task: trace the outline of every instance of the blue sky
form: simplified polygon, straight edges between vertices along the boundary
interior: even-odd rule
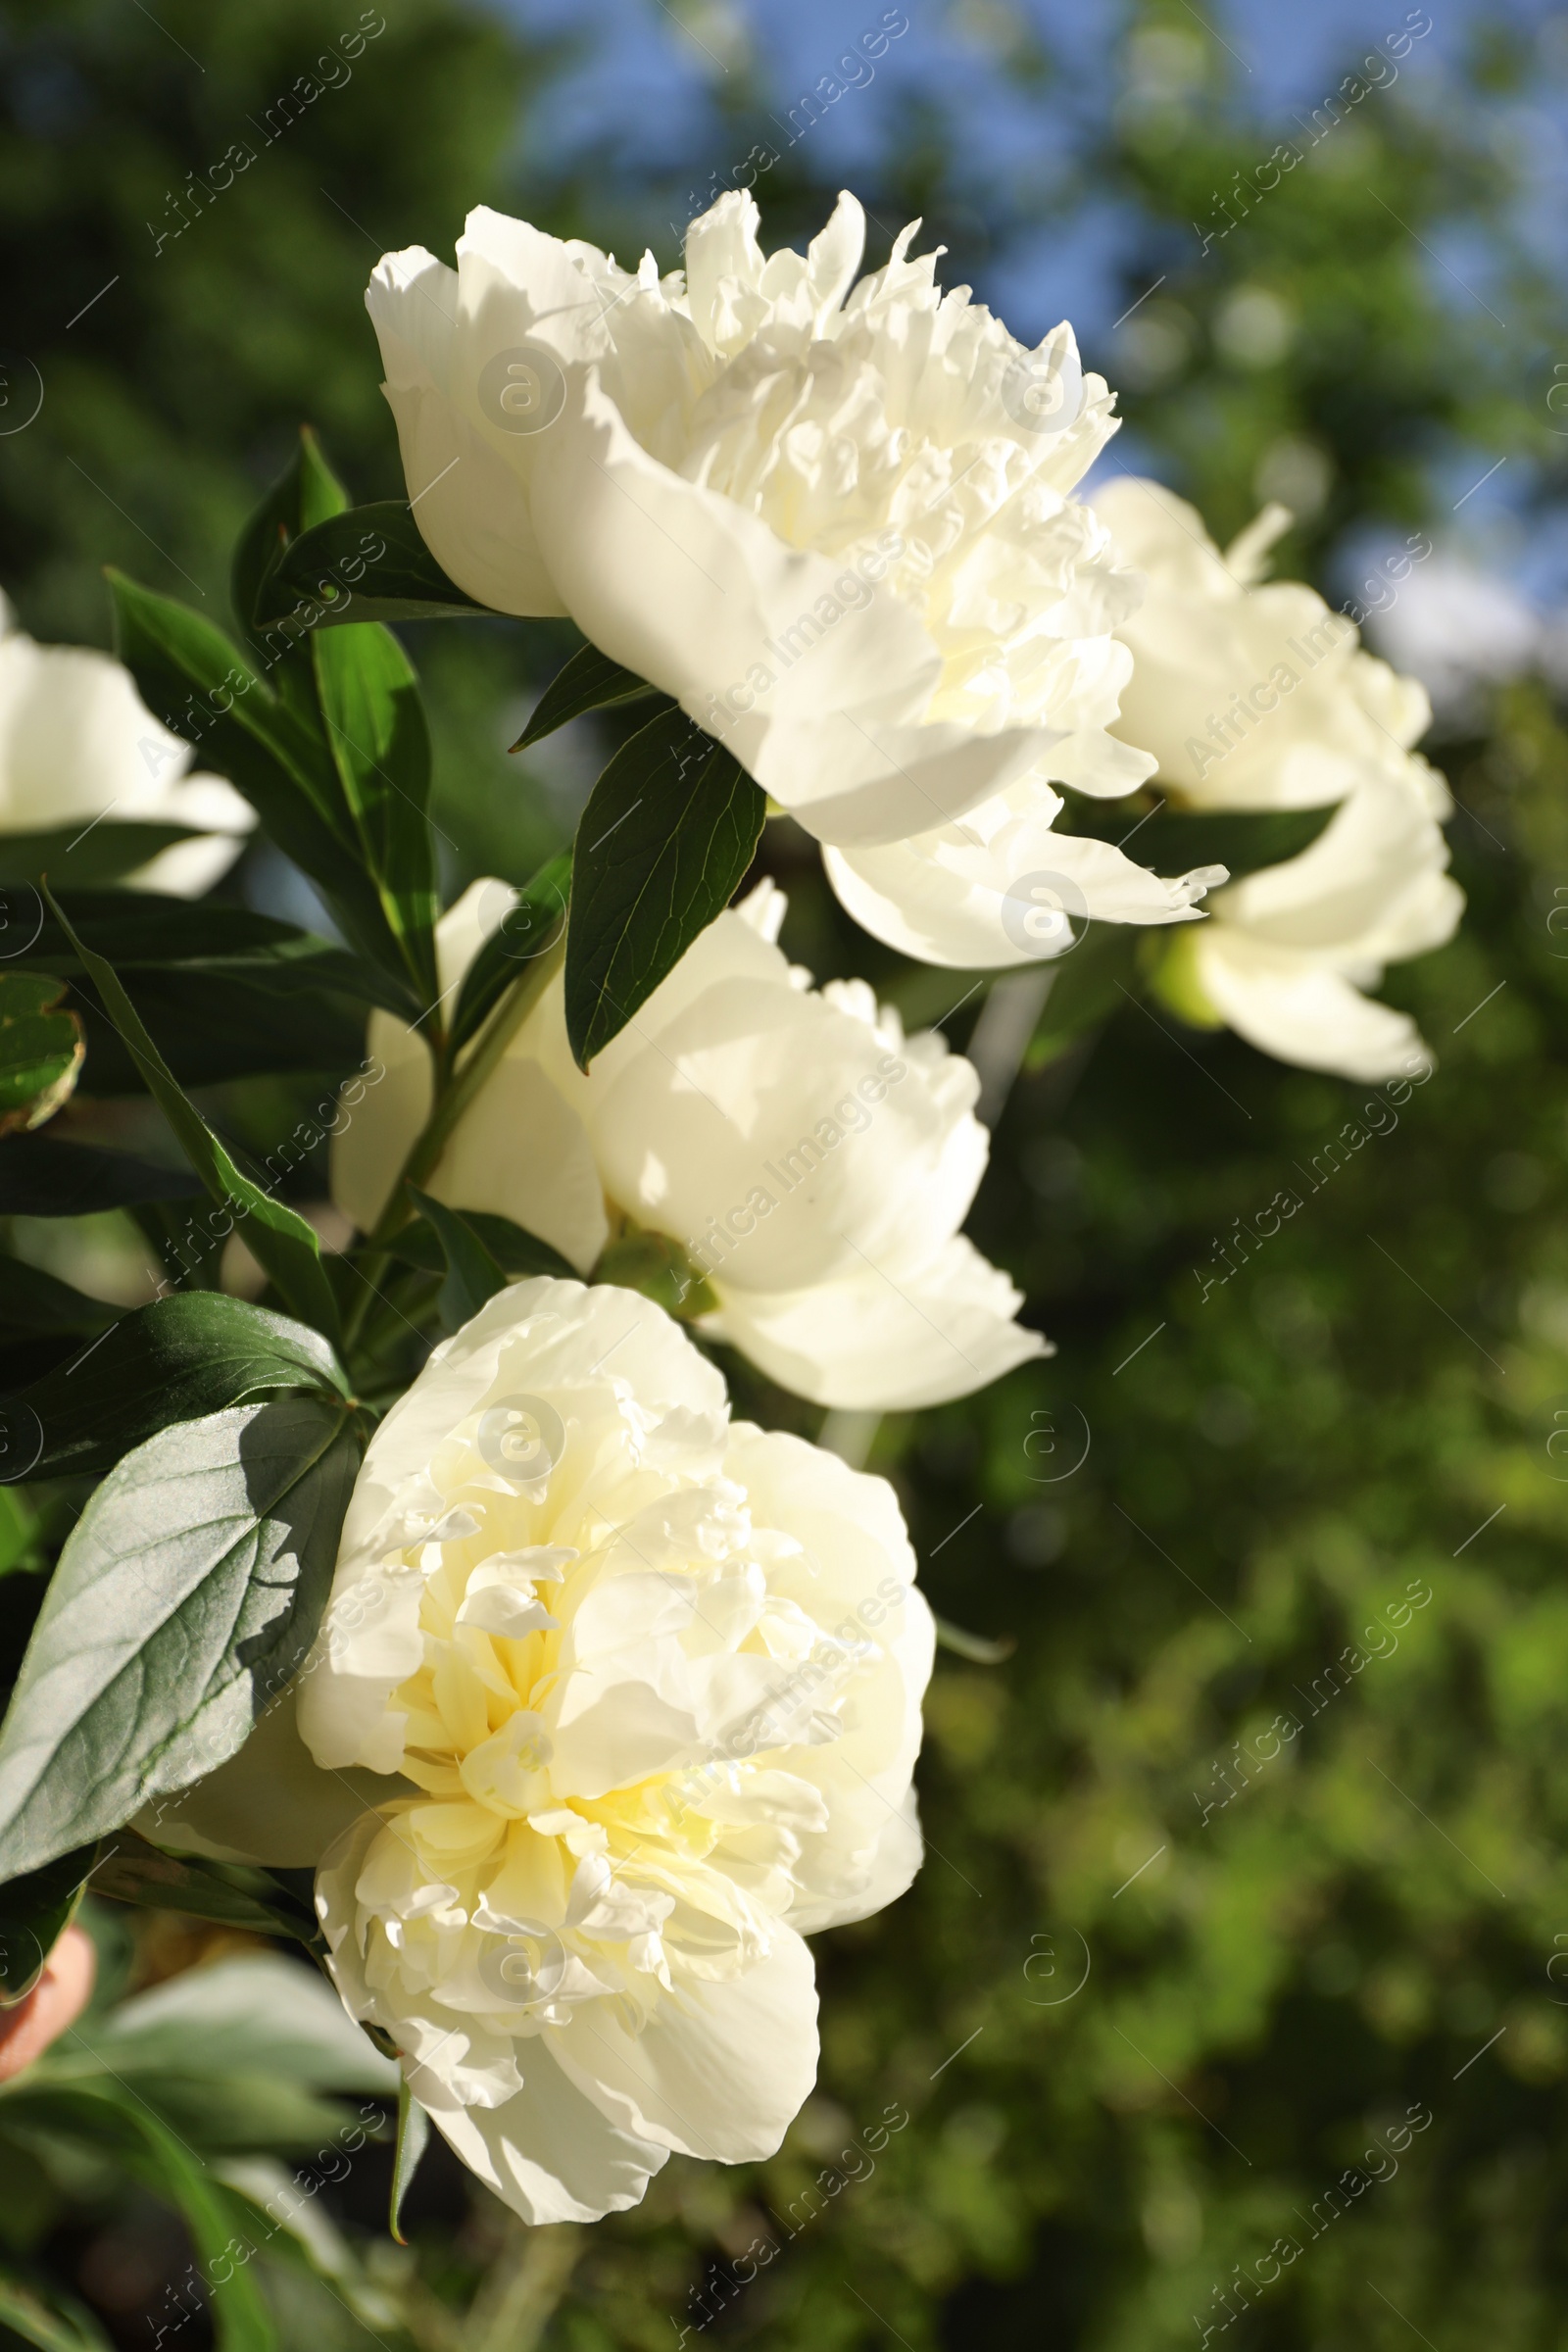
[[[972,138],[976,184],[1015,184],[1021,176],[1072,201],[1070,216],[983,260],[973,272],[975,289],[1027,343],[1066,316],[1092,349],[1125,304],[1126,217],[1074,182],[1083,126],[1112,99],[1124,71],[1124,11],[1085,0],[898,0],[908,29],[889,40],[867,82],[848,92],[809,131],[817,175],[863,187],[911,95],[928,99]],[[578,40],[581,54],[524,126],[528,169],[548,180],[590,153],[612,152],[620,177],[691,188],[656,243],[662,267],[674,264],[684,216],[705,205],[707,178],[739,163],[720,104],[727,77],[749,63],[781,119],[857,39],[889,20],[881,0],[497,0],[497,11],[530,32]],[[1542,0],[1476,7],[1471,0],[1179,0],[1166,22],[1224,43],[1241,102],[1288,131],[1292,114],[1321,102],[1359,56],[1412,20],[1432,24],[1400,64],[1407,94],[1480,113],[1504,154],[1525,161],[1529,191],[1520,221],[1545,267],[1563,270],[1562,220],[1568,210],[1568,16]],[[1528,523],[1529,469],[1514,464],[1467,504],[1454,529],[1474,556],[1508,572],[1544,605],[1568,598],[1568,526]],[[1485,100],[1466,84],[1467,41],[1478,17],[1545,31],[1546,76],[1525,101]],[[1486,259],[1469,251],[1461,227],[1431,266],[1444,298],[1461,303],[1444,261],[1473,284]],[[1032,84],[1018,64],[1033,33],[1059,69],[1046,85]],[[1482,470],[1457,452],[1454,497]]]

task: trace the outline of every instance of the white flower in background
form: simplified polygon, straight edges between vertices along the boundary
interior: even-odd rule
[[[722,913],[584,1076],[568,1051],[560,975],[554,979],[459,1124],[427,1185],[448,1205],[508,1215],[589,1273],[622,1215],[681,1243],[719,1302],[701,1328],[736,1346],[779,1383],[818,1402],[846,1408],[909,1409],[970,1393],[1047,1348],[1014,1320],[1022,1296],[958,1232],[986,1164],[989,1137],[973,1116],[979,1077],[932,1032],[905,1039],[898,1017],[861,982],[836,982],[817,992],[775,945],[786,903],[772,883],[761,883],[741,908]],[[344,1124],[333,1146],[332,1197],[363,1230],[372,1227],[430,1106],[429,1056],[421,1041],[390,1014],[372,1014],[368,1044],[388,1074]],[[442,986],[450,989],[513,902],[504,884],[476,883],[443,919],[438,934]]]
[[[529,2223],[591,2219],[634,2203],[671,2150],[735,2163],[768,2156],[813,2084],[817,2055],[815,1972],[803,1936],[873,1913],[906,1890],[921,1857],[910,1781],[935,1636],[892,1488],[795,1438],[729,1422],[723,1381],[663,1311],[634,1293],[536,1278],[501,1294],[435,1354],[373,1437],[350,1506],[327,1621],[301,1683],[300,1729],[321,1767],[402,1772],[417,1791],[367,1815],[321,1858],[316,1895],[345,2004],[393,2038],[412,2088],[463,2159]]]
[[[128,670],[111,657],[94,649],[38,644],[16,628],[10,603],[0,594],[0,836],[52,832],[106,817],[113,822],[163,823],[190,828],[197,838],[166,848],[126,879],[134,886],[185,896],[201,895],[231,863],[256,818],[248,803],[222,778],[185,774],[191,749],[153,717],[141,703]],[[70,860],[59,860],[50,878],[57,888],[71,886]]]
[[[884,270],[857,281],[865,233],[861,207],[846,194],[807,255],[760,253],[755,201],[731,192],[687,230],[684,270],[661,279],[651,254],[634,274],[583,241],[563,242],[483,208],[469,216],[454,272],[419,247],[384,258],[368,289],[416,521],[432,555],[471,597],[514,614],[569,614],[598,648],[669,694],[821,841],[871,846],[927,836],[1012,787],[1007,808],[1043,833],[1059,804],[1046,778],[1103,794],[1132,790],[1151,763],[1107,733],[1129,663],[1110,632],[1136,602],[1137,584],[1072,488],[1116,426],[1105,383],[1082,372],[1070,328],[1061,324],[1031,355],[962,288],[939,294],[933,255],[910,261],[906,229]],[[1198,884],[1163,885],[1096,844],[1092,879],[1135,898],[1143,921],[1180,914]],[[991,921],[1008,886],[981,852]]]
[[[1434,560],[1412,574],[1387,608],[1368,614],[1367,628],[1385,657],[1421,678],[1440,716],[1456,726],[1483,720],[1485,691],[1541,665],[1562,680],[1563,630],[1560,618],[1554,629],[1508,580],[1476,564],[1457,551],[1440,550]]]
[[[1357,629],[1302,583],[1261,579],[1268,549],[1291,519],[1284,508],[1268,508],[1221,557],[1194,508],[1156,483],[1123,476],[1096,494],[1096,509],[1150,582],[1143,607],[1120,626],[1136,664],[1119,724],[1158,759],[1157,787],[1178,806],[1200,810],[1337,808],[1322,834],[1298,857],[1242,878],[1208,900],[1209,921],[1172,943],[1159,985],[1190,1018],[1230,1026],[1261,1050],[1290,1061],[1370,1082],[1396,1074],[1425,1050],[1412,1020],[1361,993],[1380,986],[1386,964],[1427,952],[1451,937],[1465,902],[1450,876],[1441,821],[1452,806],[1443,776],[1410,749],[1430,724],[1425,690],[1360,650]]]

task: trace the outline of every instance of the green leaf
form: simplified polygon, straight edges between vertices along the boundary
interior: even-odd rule
[[[311,1395],[289,1395],[168,1427],[124,1458],[95,1492],[65,1547],[38,1618],[0,1735],[0,1878],[24,1872],[125,1823],[147,1797],[186,1787],[236,1753],[262,1710],[287,1684],[311,1646],[325,1601],[361,1447],[344,1406]]]
[[[33,1872],[0,1886],[0,2006],[16,2003],[33,1989],[51,1951],[74,1913],[94,1864],[98,1848],[94,1842],[61,1856]]]
[[[143,2185],[178,2210],[188,2226],[207,2284],[207,2305],[218,2352],[279,2352],[277,2335],[248,2259],[234,2259],[236,2205],[200,2159],[148,2101],[107,2080],[32,2085],[25,2075],[8,2095],[47,2124],[72,2129],[99,2154],[113,2152]]]
[[[253,804],[275,844],[319,886],[352,945],[404,982],[407,969],[395,937],[389,930],[374,880],[366,870],[319,715],[293,693],[286,699],[271,689],[245,655],[210,623],[175,601],[155,595],[111,569],[108,575],[115,605],[117,649],[153,713],[197,749],[201,764],[224,773]],[[273,668],[291,650],[283,635],[266,664]],[[425,1009],[410,989],[409,1002],[416,1013]]]
[[[201,836],[198,829],[172,823],[105,821],[95,822],[84,831],[79,824],[49,831],[8,834],[0,838],[0,885],[36,881],[43,873],[68,871],[74,886],[88,887],[116,882],[143,867],[163,851]]]
[[[32,1574],[49,1564],[41,1549],[63,1510],[67,1517],[74,1516],[58,1494],[38,1501],[14,1483],[0,1484],[0,1577]],[[34,1441],[30,1424],[24,1424],[22,1440],[24,1449],[18,1466],[24,1469],[26,1453]],[[8,1447],[0,1442],[0,1480],[13,1475],[5,1459]],[[0,1441],[5,1436],[4,1407],[0,1407]],[[12,1663],[21,1663],[19,1654]]]
[[[363,1051],[363,1007],[368,1002],[406,1015],[412,999],[408,974],[396,983],[375,965],[308,932],[240,907],[129,892],[93,890],[61,894],[59,901],[76,937],[122,972],[138,972],[138,993],[173,1075],[187,1088],[249,1075],[334,1071],[352,1066]],[[142,1077],[89,990],[77,989],[88,1044],[81,1090],[94,1096],[143,1091]],[[13,959],[19,969],[50,969],[79,981],[85,968],[71,939],[34,893],[36,930],[29,946]]]
[[[211,1196],[225,1209],[237,1209],[251,1218],[245,1236],[252,1252],[295,1310],[332,1336],[337,1335],[338,1315],[335,1298],[321,1267],[318,1238],[307,1222],[243,1176],[186,1098],[163,1060],[109,962],[82,945],[52,899],[50,903],[83,963],[138,1069]]]
[[[11,1137],[0,1145],[0,1216],[80,1216],[161,1200],[188,1198],[203,1189],[188,1169],[167,1167],[126,1154],[40,1134],[34,1137]]]
[[[0,1328],[39,1335],[95,1334],[117,1321],[120,1309],[82,1294],[54,1276],[18,1258],[0,1256]],[[0,1477],[7,1474],[4,1463],[0,1461]]]
[[[482,614],[490,610],[473,602],[446,576],[425,546],[408,501],[397,500],[360,506],[306,531],[288,547],[264,583],[257,611],[258,627],[270,638],[285,620],[299,629],[371,620],[389,622]]]
[[[185,1972],[119,2004],[93,2034],[93,2056],[116,2075],[272,2075],[317,2090],[360,2090],[390,2098],[397,2092],[398,2067],[376,2050],[318,1971],[295,1959],[271,1952],[242,1954]]]
[[[417,992],[427,1004],[438,994],[433,927],[439,911],[427,813],[431,767],[429,737],[415,673],[397,638],[374,624],[316,634],[311,643],[317,697],[346,802],[368,870],[378,885],[383,914]]]
[[[115,2352],[110,2339],[83,2306],[51,2290],[48,2302],[16,2276],[0,2270],[0,2325],[41,2352]]]
[[[317,1945],[320,1932],[309,1903],[301,1904],[273,1874],[255,1868],[165,1853],[128,1828],[122,1828],[104,1842],[93,1878],[94,1893],[137,1906],[174,1912],[264,1936],[283,1936],[310,1946]]]
[[[103,1475],[127,1452],[170,1424],[202,1418],[275,1389],[349,1396],[347,1380],[326,1341],[308,1326],[216,1292],[180,1292],[126,1314],[77,1360],[47,1375],[16,1400],[35,1417],[43,1444],[32,1476]]]
[[[444,1330],[450,1334],[468,1321],[490,1298],[507,1286],[508,1276],[465,1215],[444,1205],[411,1184],[408,1189],[421,1215],[436,1234],[444,1253],[446,1270],[438,1300]]]
[[[136,1000],[146,1026],[157,1035],[161,1055],[176,1083],[187,1090],[253,1076],[315,1076],[331,1082],[361,1062],[365,1048],[365,1014],[338,995],[315,991],[256,966],[221,967],[186,965],[142,972],[136,979]],[[78,983],[78,1002],[86,1029],[87,1051],[79,1084],[84,1097],[113,1098],[147,1091],[143,1074],[109,1016]]]
[[[548,861],[518,893],[515,903],[500,926],[487,939],[466,973],[452,1026],[453,1052],[469,1042],[523,965],[556,945],[566,917],[572,867],[569,851]]]
[[[462,1212],[463,1220],[510,1281],[541,1275],[569,1280],[579,1279],[575,1266],[550,1245],[506,1216],[470,1209]],[[388,1245],[389,1252],[403,1262],[433,1274],[443,1273],[448,1259],[433,1225],[416,1222],[401,1228]]]
[[[349,503],[347,494],[324,460],[314,431],[302,425],[295,457],[249,519],[236,545],[230,574],[231,601],[236,620],[265,661],[269,649],[254,627],[258,599],[264,580],[279,562],[288,545],[306,531],[343,512]]]
[[[430,2123],[428,2114],[412,2095],[405,2078],[399,2078],[396,2150],[389,2205],[389,2230],[398,2245],[407,2244],[401,2229],[402,2207],[429,2138]]]
[[[85,1050],[81,1022],[74,1012],[57,1010],[66,983],[54,977],[26,971],[0,971],[0,1136],[34,1130],[50,1118],[73,1093]]]
[[[545,690],[527,725],[511,750],[518,754],[579,714],[657,692],[648,681],[609,658],[592,645],[585,645],[572,655]]]
[[[1122,802],[1073,797],[1071,830],[1122,845],[1137,863],[1162,875],[1179,875],[1203,864],[1225,865],[1232,880],[1298,856],[1316,840],[1334,816],[1338,804],[1300,809],[1186,811],[1166,806],[1141,823]]]
[[[569,1042],[580,1068],[621,1030],[701,932],[724,908],[751,862],[765,815],[765,795],[728,753],[676,710],[669,710],[631,738],[601,774],[579,822],[566,948],[565,1004]]]
[[[51,893],[69,922],[57,919],[41,899],[36,903],[40,925],[29,948],[9,959],[73,975],[81,969],[77,940],[122,968],[255,963],[262,967],[303,965],[312,969],[324,958],[337,986],[347,959],[327,942],[295,926],[242,906],[152,893],[74,888]]]

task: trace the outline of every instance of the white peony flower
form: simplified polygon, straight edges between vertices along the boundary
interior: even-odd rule
[[[128,671],[110,656],[90,648],[40,645],[16,628],[10,604],[0,593],[0,836],[50,832],[101,818],[189,827],[198,837],[163,850],[126,879],[134,886],[184,896],[200,896],[228,867],[255,820],[250,805],[226,782],[211,774],[185,775],[191,749],[144,709]],[[51,875],[56,887],[71,885],[68,859]]]
[[[1044,779],[1066,779],[1092,793],[1130,791],[1151,763],[1106,734],[1129,664],[1110,633],[1138,594],[1091,512],[1068,494],[1116,426],[1103,379],[1083,373],[1066,324],[1029,354],[962,288],[939,295],[933,255],[910,261],[906,228],[883,270],[858,280],[865,220],[847,194],[805,258],[786,250],[763,259],[753,198],[730,192],[687,230],[684,270],[661,279],[651,254],[634,275],[583,241],[563,242],[483,208],[469,215],[455,273],[419,247],[383,259],[368,289],[415,514],[430,551],[458,585],[485,604],[515,614],[569,614],[598,648],[670,695],[824,843],[876,845],[926,835],[1012,787],[1037,831],[1059,805]],[[1161,885],[1102,849],[1098,861],[1152,921],[1181,912],[1193,889]]]
[[[906,1410],[967,1394],[1046,1350],[1046,1342],[1014,1321],[1022,1297],[958,1232],[987,1161],[988,1136],[973,1116],[979,1077],[931,1031],[908,1039],[863,982],[833,982],[818,993],[775,945],[786,902],[770,882],[709,927],[585,1077],[568,1048],[558,974],[461,1120],[427,1187],[448,1205],[504,1214],[550,1243],[586,1275],[624,1215],[682,1244],[718,1301],[701,1328],[736,1346],[781,1384],[825,1405]],[[368,1043],[388,1075],[342,1125],[333,1148],[333,1199],[365,1230],[374,1225],[430,1104],[429,1055],[418,1038],[387,1012],[373,1013]],[[443,919],[438,934],[442,985],[449,990],[513,902],[504,884],[476,883]]]
[[[1340,804],[1325,829],[1302,855],[1235,882],[1208,900],[1209,921],[1172,944],[1158,984],[1189,1018],[1230,1026],[1264,1053],[1368,1082],[1392,1076],[1427,1053],[1412,1020],[1361,993],[1379,986],[1386,964],[1424,953],[1451,937],[1465,902],[1450,876],[1441,821],[1451,806],[1444,777],[1410,749],[1431,720],[1425,690],[1360,650],[1357,629],[1302,583],[1261,579],[1268,549],[1292,517],[1272,506],[1221,556],[1194,508],[1155,482],[1121,476],[1096,494],[1095,508],[1150,581],[1143,607],[1119,625],[1136,662],[1119,725],[1156,755],[1159,791],[1190,809],[1300,809]]]
[[[299,1727],[320,1766],[403,1773],[417,1790],[366,1815],[321,1858],[316,1896],[345,2005],[392,2037],[411,2086],[462,2158],[529,2223],[585,2220],[633,2204],[671,2150],[734,2163],[768,2156],[811,2087],[817,2060],[813,1965],[803,1936],[873,1913],[906,1890],[921,1857],[910,1783],[935,1638],[893,1490],[799,1440],[729,1422],[723,1381],[663,1311],[634,1293],[536,1278],[501,1294],[436,1353],[374,1435],[350,1506],[327,1621],[300,1685]]]

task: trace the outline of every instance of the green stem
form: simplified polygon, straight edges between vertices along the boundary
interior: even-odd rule
[[[518,1029],[539,1001],[564,956],[564,941],[538,956],[511,986],[457,1071],[443,1070],[444,1056],[431,1048],[435,1078],[434,1100],[426,1122],[412,1146],[377,1223],[366,1240],[366,1255],[358,1264],[367,1286],[348,1317],[346,1345],[358,1337],[373,1296],[374,1285],[387,1258],[386,1245],[414,1214],[407,1188],[410,1184],[422,1185],[436,1166],[456,1125],[499,1064]]]

